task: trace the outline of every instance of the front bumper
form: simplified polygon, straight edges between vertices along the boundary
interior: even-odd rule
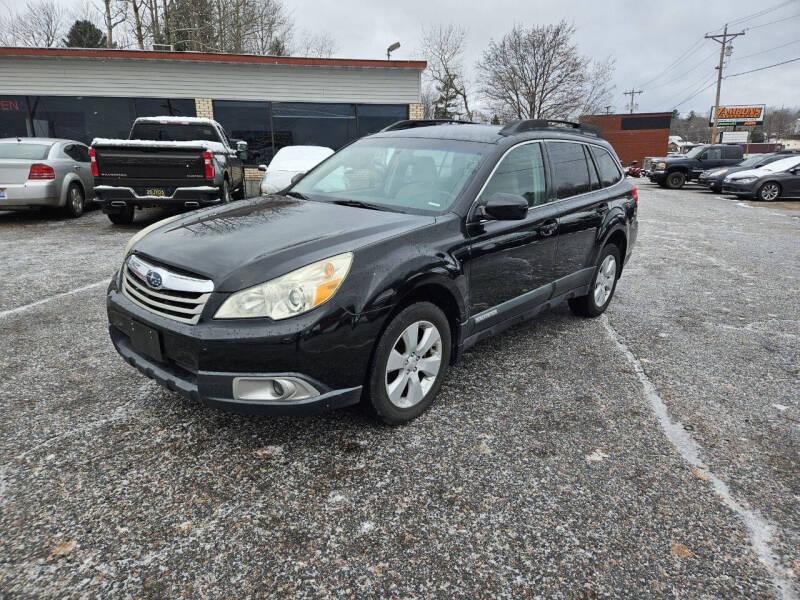
[[[178,187],[169,189],[169,196],[156,196],[148,195],[142,190],[138,190],[132,187],[123,186],[95,185],[96,201],[102,203],[105,211],[123,208],[127,206],[143,207],[156,206],[181,207],[187,206],[210,205],[221,201],[219,187],[206,185],[186,187]]]
[[[119,354],[130,364],[165,387],[211,406],[231,411],[254,414],[293,415],[309,414],[359,403],[373,345],[388,310],[365,316],[354,315],[334,306],[325,306],[295,318],[277,322],[248,320],[217,321],[207,318],[194,325],[183,324],[150,312],[136,305],[116,289],[113,282],[106,297],[110,336]],[[312,385],[320,394],[307,399],[279,401],[252,401],[234,397],[233,382],[236,377],[271,377],[296,377]],[[134,348],[131,336],[134,321],[158,332],[162,356],[158,360]],[[209,299],[210,315],[223,300],[219,297],[216,302]]]
[[[5,184],[0,182],[0,209],[6,210],[11,209],[22,209],[34,207],[59,207],[61,202],[60,188],[55,179],[45,181],[30,181],[20,184]]]
[[[701,175],[698,179],[698,184],[702,186],[707,187],[715,191],[720,191],[722,187],[722,181],[717,177],[710,177]]]
[[[722,185],[722,193],[740,196],[755,196],[758,181],[744,184],[733,181],[724,181]]]
[[[662,170],[654,170],[650,171],[648,176],[650,180],[658,183],[662,183],[666,181],[666,171]]]

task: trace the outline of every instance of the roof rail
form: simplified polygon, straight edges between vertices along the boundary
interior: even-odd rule
[[[600,128],[591,124],[575,122],[565,120],[545,119],[530,119],[526,120],[516,120],[509,123],[499,131],[500,135],[506,136],[529,131],[545,129],[555,130],[572,129],[578,130],[581,134],[586,134],[601,138],[603,137]]]
[[[418,120],[400,120],[382,129],[381,132],[409,129],[428,126],[448,124],[475,124],[474,122],[470,121],[443,119],[420,119]]]

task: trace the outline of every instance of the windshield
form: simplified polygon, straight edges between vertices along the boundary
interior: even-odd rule
[[[692,158],[696,157],[696,156],[702,152],[706,148],[703,146],[698,146],[687,152],[685,156]]]
[[[747,167],[751,166],[756,165],[765,160],[765,157],[761,156],[752,156],[737,164],[736,166],[743,167]]]
[[[20,159],[41,160],[47,158],[51,145],[28,143],[2,143],[0,146],[0,159]]]
[[[800,165],[800,157],[792,157],[788,158],[785,158],[771,163],[761,168],[767,171],[774,172],[786,171],[796,166]]]
[[[219,138],[212,126],[207,124],[188,124],[172,123],[140,122],[134,124],[129,139],[160,141],[211,141],[220,142]]]
[[[365,138],[341,150],[308,174],[290,189],[314,200],[359,202],[402,212],[440,213],[449,209],[491,146],[486,144],[475,142],[420,138],[390,138]]]

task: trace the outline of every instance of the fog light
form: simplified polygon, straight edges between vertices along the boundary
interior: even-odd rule
[[[271,376],[273,377],[236,377],[233,381],[233,397],[238,400],[255,401],[296,401],[318,396],[319,392],[310,384],[296,377]]]

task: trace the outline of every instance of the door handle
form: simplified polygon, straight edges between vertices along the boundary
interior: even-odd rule
[[[556,233],[559,224],[555,221],[550,221],[552,222],[547,222],[537,229],[541,237],[547,237],[551,236]]]
[[[81,167],[78,165],[76,165],[73,167],[75,171],[79,171]]]

